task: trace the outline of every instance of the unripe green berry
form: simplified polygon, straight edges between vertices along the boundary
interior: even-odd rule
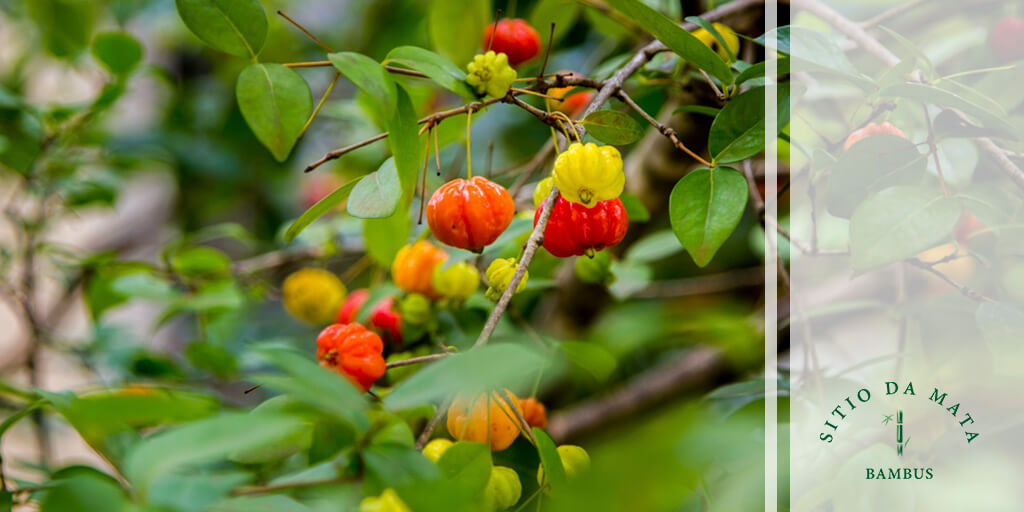
[[[421,294],[415,293],[411,293],[404,298],[401,302],[399,308],[404,322],[410,325],[421,325],[425,324],[429,321],[431,313],[431,304],[428,298]]]
[[[487,94],[498,99],[505,96],[517,77],[516,71],[509,65],[507,56],[503,53],[497,53],[488,50],[485,54],[477,54],[467,67],[468,71],[466,82],[476,89],[477,94]]]
[[[562,445],[557,447],[557,451],[561,460],[567,479],[571,480],[576,478],[590,468],[590,458],[586,451],[581,447],[573,445]],[[545,484],[543,465],[539,465],[537,478],[539,485],[544,486]]]
[[[455,444],[450,440],[442,438],[438,438],[431,441],[424,446],[422,453],[424,456],[436,464],[447,450]]]

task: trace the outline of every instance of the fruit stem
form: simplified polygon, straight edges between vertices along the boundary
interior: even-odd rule
[[[467,163],[467,179],[472,179],[472,169],[471,146],[471,126],[473,110],[469,109],[467,112],[466,137]]]

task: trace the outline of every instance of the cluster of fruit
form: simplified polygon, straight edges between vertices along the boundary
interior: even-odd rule
[[[500,451],[511,445],[520,432],[518,417],[522,416],[530,427],[545,428],[547,423],[545,407],[533,398],[524,400],[516,398],[510,391],[504,389],[504,393],[493,392],[475,397],[456,397],[448,411],[447,428],[452,438],[458,441],[471,441],[490,445],[492,451]],[[479,510],[488,511],[505,510],[519,502],[522,494],[522,482],[514,469],[502,466],[494,466],[482,495]],[[567,478],[572,481],[590,468],[589,454],[581,447],[573,445],[561,445],[556,448]],[[360,506],[360,512],[400,512],[410,510],[393,489],[387,489],[380,496],[364,498]],[[447,438],[435,438],[425,445],[422,452],[425,457],[436,464],[455,443]],[[542,489],[548,484],[542,464],[537,469],[537,483]]]
[[[336,371],[365,391],[383,376],[385,367],[384,353],[387,346],[390,353],[387,362],[404,360],[427,352],[405,350],[411,342],[417,341],[433,318],[436,309],[457,309],[478,290],[481,278],[476,268],[464,261],[445,266],[449,255],[426,240],[403,246],[397,254],[391,268],[392,280],[405,295],[380,298],[367,310],[372,295],[368,289],[359,289],[349,293],[338,277],[325,269],[303,268],[289,275],[283,283],[282,298],[285,309],[295,318],[312,325],[328,325],[317,338],[317,359],[324,366]],[[515,258],[493,260],[486,274],[488,283],[487,296],[497,300],[507,288],[516,269]],[[525,288],[525,276],[516,289],[517,294]],[[389,376],[392,385],[405,375],[401,375]]]

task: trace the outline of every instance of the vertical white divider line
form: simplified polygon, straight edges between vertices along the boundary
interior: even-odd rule
[[[776,53],[768,49],[766,53],[766,72],[767,82],[765,105],[766,130],[765,177],[765,215],[768,220],[765,224],[765,313],[764,324],[765,384],[765,412],[764,421],[765,443],[765,512],[778,512],[778,364],[777,351],[778,345],[777,332],[778,296],[777,290],[778,260],[776,224],[778,211],[777,199],[778,169],[777,157],[778,153],[776,129],[778,116],[778,63]],[[765,41],[767,48],[777,48],[777,37],[773,31],[778,25],[778,0],[765,1],[765,33],[770,34]]]

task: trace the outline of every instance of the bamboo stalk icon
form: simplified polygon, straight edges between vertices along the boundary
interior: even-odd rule
[[[902,411],[898,409],[896,417],[897,431],[896,439],[897,443],[897,455],[902,456],[903,452],[904,445],[903,432],[903,418]]]

